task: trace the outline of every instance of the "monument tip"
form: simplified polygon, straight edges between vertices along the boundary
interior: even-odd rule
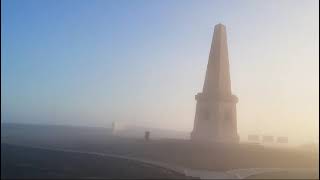
[[[225,27],[225,25],[221,23],[219,23],[214,26],[216,27]]]

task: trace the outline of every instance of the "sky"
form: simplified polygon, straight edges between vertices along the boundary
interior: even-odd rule
[[[77,125],[110,127],[112,121],[121,121],[148,126],[186,131],[192,131],[195,112],[195,95],[202,90],[213,32],[214,25],[220,23],[226,25],[227,30],[232,87],[232,91],[239,99],[237,106],[238,131],[241,137],[254,133],[264,135],[288,136],[290,142],[319,142],[319,2],[315,0],[220,0],[144,0],[76,0],[27,0],[2,0],[1,6],[1,122],[10,122]]]

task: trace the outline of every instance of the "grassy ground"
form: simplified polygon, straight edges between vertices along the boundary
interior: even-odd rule
[[[110,132],[105,129],[82,128],[74,127],[70,128],[64,127],[32,126],[12,126],[5,129],[2,142],[26,145],[70,149],[82,151],[100,152],[105,153],[110,153],[159,161],[196,169],[205,169],[219,171],[242,168],[313,168],[318,167],[319,157],[318,153],[314,153],[292,149],[273,149],[257,145],[239,144],[234,145],[212,144],[196,144],[186,140],[153,140],[146,142],[142,140],[122,138],[112,136]]]
[[[187,177],[176,172],[162,168],[153,166],[146,164],[133,161],[109,157],[103,157],[85,154],[61,152],[46,150],[1,144],[1,179],[6,178],[63,178],[98,178],[143,179],[186,179]]]

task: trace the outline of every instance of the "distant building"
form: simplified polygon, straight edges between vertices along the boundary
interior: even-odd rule
[[[259,135],[248,135],[248,141],[255,141],[256,142],[260,140]]]
[[[263,136],[262,138],[262,142],[266,143],[270,143],[274,142],[274,137],[272,136]]]
[[[121,122],[114,121],[112,124],[112,134],[114,134],[114,135],[121,131],[125,130],[127,127],[125,126],[127,125]]]
[[[276,139],[277,143],[288,143],[288,137],[277,137],[277,141]]]

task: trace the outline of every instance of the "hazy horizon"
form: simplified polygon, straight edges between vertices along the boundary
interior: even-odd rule
[[[226,24],[228,42],[232,91],[239,99],[237,110],[238,133],[242,136],[249,134],[288,136],[291,143],[319,142],[319,2],[314,0],[301,1],[296,0],[280,1],[276,0],[260,1],[150,1],[96,1],[81,0],[77,1],[3,0],[1,8],[1,45],[1,122],[13,122],[94,126],[111,127],[112,121],[124,121],[161,128],[183,131],[192,131],[196,104],[194,96],[202,90],[213,32],[214,25],[221,23]]]

